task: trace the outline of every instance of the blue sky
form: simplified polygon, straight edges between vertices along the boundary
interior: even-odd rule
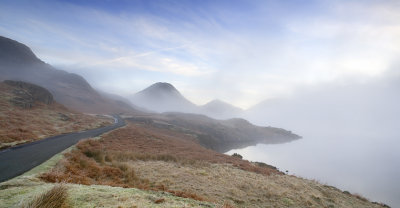
[[[203,104],[213,99],[218,98],[244,108],[249,107],[265,99],[287,97],[294,93],[299,88],[306,86],[316,86],[327,83],[339,83],[344,81],[363,82],[381,76],[398,63],[400,48],[400,2],[395,0],[339,1],[318,0],[312,1],[299,0],[287,1],[208,1],[204,0],[182,1],[120,1],[114,0],[100,1],[19,1],[3,0],[0,6],[0,34],[27,44],[43,60],[59,68],[83,75],[95,88],[123,95],[130,95],[157,81],[171,82],[188,98],[198,104]]]

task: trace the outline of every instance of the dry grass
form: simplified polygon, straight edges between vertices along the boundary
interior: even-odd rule
[[[74,150],[70,153],[65,154],[67,159],[60,162],[57,167],[50,172],[43,174],[39,177],[48,182],[54,182],[75,183],[88,185],[98,184],[112,186],[117,186],[127,188],[133,187],[145,190],[162,191],[168,192],[180,197],[193,199],[203,201],[203,198],[193,193],[168,189],[166,186],[152,183],[148,180],[142,177],[138,177],[133,167],[124,162],[120,162],[114,161],[106,162],[101,155],[96,152],[89,152],[87,151],[83,152],[81,148],[80,150]]]
[[[55,103],[48,105],[37,103],[34,108],[26,109],[11,104],[10,100],[15,96],[12,92],[13,88],[0,82],[0,149],[20,144],[38,140],[47,137],[64,133],[78,131],[95,128],[108,125],[112,123],[112,119],[104,117],[93,116],[71,111],[59,104]]]
[[[65,159],[60,162],[51,171],[40,176],[44,180],[50,182],[63,182],[83,184],[87,185],[96,184],[124,187],[132,187],[149,190],[168,192],[176,196],[212,202],[222,207],[381,207],[351,194],[346,194],[336,188],[320,184],[316,182],[282,174],[267,165],[257,165],[236,157],[224,155],[204,148],[197,144],[191,136],[163,129],[158,129],[148,126],[130,124],[126,127],[115,130],[103,136],[98,140],[87,140],[79,142],[76,149],[65,155]],[[161,198],[154,198],[154,202],[158,200],[163,205]]]
[[[297,177],[285,175],[273,175],[267,176],[239,169],[229,164],[211,164],[203,166],[185,164],[185,165],[173,162],[155,161],[132,161],[126,164],[134,168],[138,177],[149,180],[156,185],[162,184],[170,189],[188,191],[201,196],[208,201],[223,205],[226,207],[349,207],[381,207],[366,200],[360,200],[357,196],[343,194],[343,192],[333,187],[323,185],[315,181],[302,179]]]
[[[282,174],[271,167],[257,165],[236,157],[228,156],[200,146],[192,136],[166,129],[159,129],[151,126],[130,124],[127,128],[120,129],[104,136],[102,140],[84,142],[79,145],[79,149],[85,149],[85,151],[97,151],[102,153],[102,157],[112,160],[122,161],[137,160],[149,160],[176,161],[189,164],[206,162],[211,163],[229,163],[241,169],[266,175],[275,174]]]
[[[142,176],[138,177],[137,169],[131,165],[131,161],[160,161],[183,165],[198,166],[207,166],[211,163],[216,163],[223,164],[228,163],[240,168],[262,174],[267,175],[280,173],[273,169],[266,167],[262,167],[240,159],[222,154],[203,148],[190,137],[184,134],[177,133],[169,130],[161,130],[146,126],[140,126],[129,124],[127,127],[119,129],[105,135],[99,140],[87,140],[79,142],[76,149],[65,155],[66,159],[61,161],[52,171],[41,175],[41,178],[49,182],[56,182],[77,183],[87,185],[96,184],[125,187],[133,187],[148,190],[156,190],[169,192],[177,196],[199,200],[208,200],[194,190],[172,189],[165,183],[157,183]]]
[[[152,191],[148,191],[132,188],[128,188],[94,185],[87,186],[79,184],[64,184],[68,189],[68,195],[67,200],[70,207],[82,208],[105,207],[114,208],[121,207],[125,208],[132,207],[169,207],[173,208],[192,207],[202,207],[209,208],[216,207],[211,203],[184,198],[177,197],[167,192]],[[56,155],[49,160],[20,176],[5,182],[0,183],[0,208],[20,208],[25,202],[30,202],[35,198],[53,187],[54,184],[44,182],[36,177],[40,174],[50,170],[63,158],[63,153],[69,152],[72,148]],[[165,199],[165,201],[159,204],[155,203],[159,199]]]
[[[145,191],[140,189],[115,187],[98,185],[92,185],[90,186],[74,184],[64,184],[68,189],[68,196],[67,200],[70,207],[79,208],[92,208],[96,207],[115,208],[131,208],[135,207],[140,208],[149,207],[154,208],[158,207],[163,208],[167,207],[170,208],[197,207],[211,208],[216,207],[211,203],[198,201],[190,199],[178,197],[175,196],[166,192]],[[55,185],[39,181],[33,177],[21,177],[16,180],[9,181],[0,188],[0,208],[21,208],[21,202],[33,200],[34,196],[39,195],[47,190],[49,190]],[[163,202],[156,203],[159,199],[164,199]]]
[[[25,208],[66,208],[70,207],[67,203],[67,196],[68,198],[67,188],[63,185],[56,185],[48,191],[36,197],[30,202],[22,207]]]

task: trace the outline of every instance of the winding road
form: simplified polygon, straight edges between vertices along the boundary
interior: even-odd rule
[[[0,152],[0,183],[20,175],[42,163],[49,159],[56,154],[75,144],[82,139],[91,137],[95,137],[104,133],[123,126],[125,125],[124,119],[114,114],[115,123],[112,125],[95,129],[72,133],[64,134],[47,138],[34,142],[14,147],[1,151]]]

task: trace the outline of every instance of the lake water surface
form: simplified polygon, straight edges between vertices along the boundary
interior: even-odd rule
[[[270,145],[260,144],[240,149],[230,150],[227,154],[239,153],[246,159],[252,161],[260,161],[275,166],[282,171],[288,170],[290,174],[309,179],[314,179],[324,184],[332,185],[342,190],[346,190],[352,193],[357,193],[373,201],[383,202],[393,207],[400,207],[400,153],[397,140],[396,133],[391,134],[390,131],[386,131],[385,135],[379,135],[369,132],[338,132],[328,135],[324,133],[316,131],[299,131],[294,131],[304,137],[301,139],[290,143]]]

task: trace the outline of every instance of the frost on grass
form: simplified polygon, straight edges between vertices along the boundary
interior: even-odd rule
[[[59,184],[61,185],[56,185],[52,188],[46,192],[43,193],[35,197],[33,200],[26,204],[22,205],[22,208],[68,208],[70,207],[67,202],[68,193],[65,185]]]
[[[63,206],[75,207],[79,208],[105,207],[177,207],[216,207],[211,203],[205,202],[201,202],[190,199],[178,197],[166,192],[145,191],[133,188],[128,188],[94,185],[89,186],[74,184],[64,184],[68,193],[66,198],[66,202]],[[37,176],[53,168],[63,157],[63,153],[69,152],[73,147],[66,150],[62,153],[56,155],[47,161],[28,172],[20,176],[0,184],[0,208],[14,208],[27,207],[39,204],[35,201],[54,187],[54,183],[47,183],[39,179]],[[165,199],[160,203],[159,199]]]
[[[267,165],[252,163],[239,158],[220,154],[204,148],[192,141],[190,137],[175,132],[133,125],[129,125],[123,129],[119,129],[102,136],[100,140],[89,140],[80,142],[76,149],[67,154],[65,159],[61,162],[51,171],[40,176],[49,182],[57,182],[64,181],[92,186],[81,186],[85,187],[102,187],[88,192],[97,193],[93,196],[89,196],[83,193],[75,198],[93,199],[94,206],[109,206],[107,199],[115,199],[119,201],[131,201],[129,197],[125,198],[126,192],[117,192],[121,190],[129,190],[138,193],[153,193],[150,201],[145,197],[138,197],[145,203],[151,203],[152,206],[161,205],[165,207],[171,207],[169,197],[157,194],[168,192],[178,196],[204,200],[202,203],[210,202],[215,205],[229,207],[380,207],[380,206],[358,198],[350,194],[345,194],[338,189],[312,181],[282,174]],[[106,191],[102,192],[103,188],[113,190],[113,195]],[[176,198],[175,202],[190,199]],[[120,187],[131,187],[134,189],[125,189]],[[120,186],[118,187],[111,187],[103,185]],[[137,189],[147,190],[144,192]],[[103,186],[93,186],[95,184]],[[139,203],[139,199],[134,200]],[[139,207],[149,207],[144,205]]]

